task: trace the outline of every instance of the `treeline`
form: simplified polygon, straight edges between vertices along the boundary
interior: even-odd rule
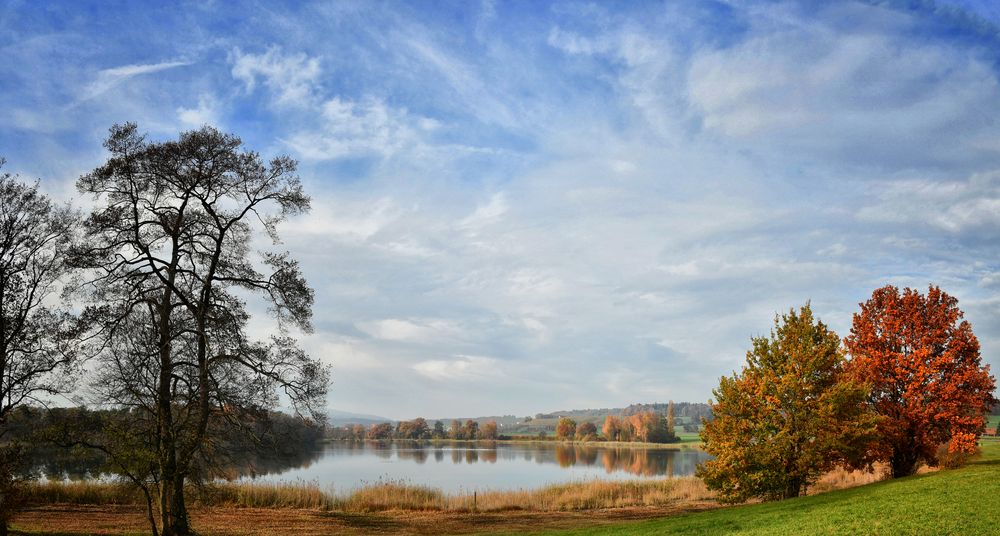
[[[574,419],[567,417],[560,418],[555,428],[555,440],[667,443],[680,441],[675,432],[676,418],[673,403],[665,405],[666,413],[657,413],[650,411],[624,416],[607,416],[600,432],[593,422],[587,421],[578,424]],[[499,434],[496,421],[490,420],[481,425],[476,420],[468,419],[463,423],[455,418],[447,428],[439,419],[431,425],[424,417],[407,421],[400,421],[394,425],[388,422],[369,425],[357,424],[328,428],[327,437],[337,440],[488,440],[509,440],[515,437]],[[516,436],[519,439],[549,439],[547,433],[543,430],[533,437]]]
[[[5,440],[21,445],[23,472],[43,474],[48,478],[64,478],[77,479],[102,475],[122,476],[122,460],[114,460],[119,450],[106,447],[119,439],[119,431],[140,425],[144,415],[129,409],[48,408],[21,406],[10,413],[5,425],[7,432]],[[244,418],[238,427],[213,421],[211,447],[192,464],[192,474],[201,480],[218,478],[233,479],[243,476],[266,474],[300,466],[316,457],[325,435],[323,426],[276,411],[263,411],[251,418]]]
[[[563,417],[568,417],[579,420],[604,417],[608,415],[622,416],[626,417],[642,413],[666,413],[671,403],[674,405],[675,415],[678,421],[700,422],[702,418],[711,419],[711,406],[706,403],[678,402],[664,402],[662,403],[636,403],[623,408],[578,409],[545,413],[538,413],[532,417],[527,417],[523,420],[529,422],[536,420],[557,419]]]
[[[477,421],[469,419],[464,424],[457,420],[452,421],[450,427],[446,429],[442,421],[436,421],[430,426],[425,418],[418,418],[408,421],[400,421],[394,426],[389,422],[375,424],[368,426],[357,424],[329,429],[328,435],[331,439],[370,440],[389,440],[393,439],[412,440],[450,439],[455,440],[487,440],[510,439],[498,434],[498,426],[496,421],[488,421],[481,426]]]

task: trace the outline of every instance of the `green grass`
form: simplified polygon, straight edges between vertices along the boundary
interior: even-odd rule
[[[983,444],[981,456],[966,467],[889,481],[885,481],[855,488],[784,501],[735,507],[650,521],[574,530],[535,533],[556,536],[699,534],[769,534],[778,535],[801,534],[1000,534],[1000,443],[990,441]]]

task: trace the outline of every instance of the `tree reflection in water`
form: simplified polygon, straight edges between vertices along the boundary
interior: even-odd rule
[[[453,465],[485,463],[494,464],[506,462],[517,463],[555,464],[561,467],[586,466],[602,467],[606,474],[623,473],[647,477],[663,476],[667,477],[693,475],[696,464],[706,459],[707,455],[700,451],[638,448],[573,444],[540,443],[452,442],[437,443],[374,441],[338,441],[295,452],[287,452],[280,455],[264,453],[233,452],[222,466],[213,469],[209,478],[235,479],[279,475],[290,470],[307,468],[325,457],[372,457],[386,461],[398,460],[423,465],[432,459],[434,463],[445,463],[449,459]],[[78,480],[113,477],[104,458],[95,452],[70,454],[58,449],[36,451],[35,472],[48,478]]]

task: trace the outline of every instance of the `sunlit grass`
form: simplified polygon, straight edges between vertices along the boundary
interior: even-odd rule
[[[635,536],[655,534],[736,534],[773,535],[806,534],[996,534],[1000,523],[1000,494],[994,493],[1000,478],[1000,442],[982,441],[982,455],[963,468],[938,471],[789,500],[721,509],[642,522],[616,524],[611,526],[537,532],[549,536]]]

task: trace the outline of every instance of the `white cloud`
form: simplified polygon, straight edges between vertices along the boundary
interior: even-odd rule
[[[197,106],[193,108],[179,107],[177,109],[178,119],[185,125],[193,127],[199,127],[205,125],[209,125],[220,128],[218,110],[219,102],[211,95],[204,94],[199,96]]]
[[[391,318],[376,321],[359,323],[359,329],[378,339],[389,341],[428,342],[445,339],[453,339],[461,335],[461,330],[453,321],[438,319],[401,319]]]
[[[498,365],[498,361],[492,358],[479,356],[468,356],[462,355],[450,360],[429,360],[420,362],[414,365],[413,369],[421,375],[434,380],[455,382],[453,381],[471,382],[487,380],[496,380],[504,375]]]
[[[233,77],[243,82],[247,91],[252,93],[259,79],[263,80],[263,84],[276,98],[276,105],[307,106],[313,101],[321,72],[319,58],[310,57],[304,53],[285,54],[280,46],[271,46],[262,54],[245,54],[237,47],[231,54],[232,72]]]
[[[370,98],[360,103],[336,97],[324,102],[321,107],[320,124],[318,128],[300,131],[287,139],[287,143],[296,153],[309,160],[325,160],[349,157],[377,156],[382,157],[390,156],[401,150],[409,150],[419,145],[421,136],[437,128],[437,122],[426,118],[410,116],[405,109],[393,109],[378,99]]]

